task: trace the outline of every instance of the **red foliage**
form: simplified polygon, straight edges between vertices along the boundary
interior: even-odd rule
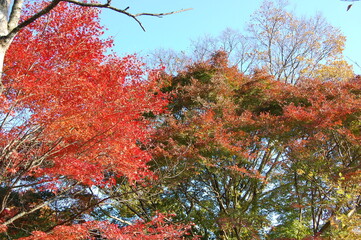
[[[0,160],[8,162],[0,165],[3,174],[2,181],[12,183],[27,183],[29,178],[34,191],[52,190],[56,194],[60,194],[61,190],[68,187],[66,179],[85,185],[107,186],[115,182],[114,177],[125,176],[130,182],[140,180],[153,174],[146,167],[151,155],[141,148],[141,144],[147,143],[153,131],[151,120],[143,116],[147,113],[159,114],[167,103],[167,97],[157,88],[158,70],[145,71],[142,63],[134,56],[118,57],[114,54],[105,54],[113,42],[109,39],[102,39],[103,30],[98,19],[99,11],[93,8],[84,8],[69,4],[61,3],[58,7],[20,32],[7,52],[3,81],[5,89],[1,98],[0,116],[10,116],[4,119],[0,130],[0,148],[8,151]],[[149,223],[140,222],[132,226],[122,228],[103,222],[94,222],[56,227],[49,233],[34,231],[32,236],[22,239],[81,239],[91,235],[92,229],[96,229],[111,239],[176,239],[183,235],[189,227],[165,223],[165,216],[160,215]],[[23,19],[45,4],[37,1],[27,5]],[[13,215],[9,216],[3,211],[1,223],[8,221]],[[6,226],[1,225],[0,232],[6,231]],[[15,214],[25,210],[19,208]]]
[[[145,240],[172,240],[181,239],[188,234],[190,226],[182,224],[171,224],[167,223],[167,218],[164,214],[159,214],[151,221],[146,223],[141,221],[131,226],[120,228],[116,225],[105,222],[89,222],[82,224],[78,224],[70,226],[59,226],[49,233],[39,232],[37,231],[32,233],[32,236],[19,239],[21,240],[40,240],[83,239],[100,236],[110,240],[118,240],[122,239],[131,240],[136,240],[140,239]]]
[[[149,154],[141,150],[138,144],[147,142],[150,134],[149,122],[141,116],[147,112],[160,113],[166,102],[162,94],[153,94],[157,91],[156,82],[156,72],[145,73],[142,65],[133,55],[122,58],[113,55],[107,56],[105,52],[112,44],[111,40],[101,40],[103,29],[99,24],[98,11],[92,8],[83,8],[61,3],[54,11],[22,31],[17,37],[8,52],[6,60],[4,83],[7,88],[7,101],[9,108],[14,106],[13,115],[26,111],[25,124],[18,126],[13,136],[32,126],[40,126],[41,130],[38,140],[44,144],[32,154],[41,155],[48,154],[48,164],[31,169],[31,173],[37,176],[67,176],[89,185],[98,184],[104,179],[104,172],[111,171],[118,175],[126,176],[134,181],[150,174],[145,164],[150,160]],[[19,152],[13,152],[12,157],[24,162],[27,158]],[[28,11],[32,11],[34,7],[28,5]],[[3,113],[11,110],[2,108]],[[16,167],[7,170],[16,171]],[[7,140],[13,137],[8,135]]]

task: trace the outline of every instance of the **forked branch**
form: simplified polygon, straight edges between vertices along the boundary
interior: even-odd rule
[[[72,3],[80,6],[89,7],[103,8],[112,10],[116,12],[124,14],[132,18],[139,24],[141,28],[145,31],[145,29],[141,22],[139,21],[138,17],[141,16],[148,16],[161,17],[187,11],[192,9],[192,8],[177,10],[179,11],[173,11],[165,13],[141,13],[133,14],[129,12],[128,11],[129,7],[122,9],[111,6],[111,0],[107,0],[107,3],[102,4],[100,3],[89,3],[73,0],[63,0],[66,2]]]
[[[48,13],[53,9],[61,2],[66,2],[77,5],[85,7],[92,7],[104,9],[109,9],[116,12],[123,14],[134,19],[145,32],[145,29],[138,17],[143,16],[148,16],[161,17],[191,10],[191,8],[178,10],[179,11],[174,11],[163,13],[141,13],[133,14],[128,11],[129,7],[127,7],[124,9],[117,8],[111,5],[112,0],[109,0],[105,3],[89,3],[80,1],[72,0],[52,0],[49,4],[29,18],[24,21],[20,23],[16,26],[16,21],[19,17],[22,5],[22,1],[15,1],[11,14],[9,25],[9,33],[5,36],[1,36],[2,40],[12,40],[15,35],[23,28],[35,21],[39,18]]]

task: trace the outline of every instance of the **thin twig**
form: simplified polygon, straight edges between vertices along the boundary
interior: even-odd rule
[[[129,17],[133,18],[139,25],[142,29],[144,32],[145,30],[145,29],[141,22],[139,21],[137,17],[142,16],[148,16],[161,17],[187,11],[192,10],[192,8],[177,10],[179,11],[175,11],[164,13],[142,13],[132,14],[127,11],[129,7],[122,9],[117,8],[110,5],[111,1],[106,1],[108,2],[104,4],[96,3],[89,3],[81,2],[74,0],[63,0],[66,2],[72,3],[80,6],[87,7],[92,7],[109,9],[114,11],[120,13],[127,15]]]

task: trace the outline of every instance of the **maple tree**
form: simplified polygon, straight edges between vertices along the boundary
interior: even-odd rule
[[[298,95],[307,100],[303,106],[288,106],[285,113],[291,124],[297,129],[288,145],[284,165],[285,169],[279,174],[274,183],[277,188],[270,199],[278,210],[288,205],[292,208],[284,208],[284,212],[279,229],[275,228],[275,232],[291,228],[293,231],[282,232],[284,237],[295,237],[301,239],[309,234],[325,236],[330,235],[337,238],[335,232],[339,231],[349,236],[356,236],[358,231],[355,227],[359,222],[353,225],[346,222],[357,221],[360,208],[359,174],[360,162],[358,158],[359,153],[359,132],[355,129],[359,116],[359,95],[358,88],[360,78],[341,83],[330,82],[326,83],[319,81],[309,81],[298,88]],[[280,195],[286,192],[290,194]]]
[[[171,96],[169,107],[170,113],[165,115],[159,123],[158,131],[151,146],[155,159],[151,161],[152,170],[158,173],[159,178],[141,202],[128,203],[132,209],[158,209],[176,212],[178,221],[185,222],[190,221],[195,223],[192,234],[201,235],[203,239],[217,238],[222,239],[256,239],[268,236],[272,239],[305,239],[309,237],[346,236],[359,236],[358,228],[360,209],[359,169],[360,139],[359,125],[360,107],[359,89],[360,79],[324,82],[316,79],[308,80],[296,85],[280,82],[263,71],[257,71],[251,76],[244,75],[227,63],[227,54],[218,51],[210,60],[193,64],[176,76],[164,75],[164,92],[169,92]]]
[[[111,239],[125,238],[130,239],[177,239],[182,237],[190,225],[173,224],[170,217],[159,214],[148,222],[139,219],[139,223],[124,228],[104,222],[95,221],[91,213],[101,205],[105,205],[114,199],[124,197],[125,193],[111,196],[98,194],[102,188],[114,186],[117,178],[123,177],[133,184],[154,176],[147,165],[151,158],[150,154],[142,149],[141,145],[148,142],[152,133],[151,121],[144,116],[150,114],[156,115],[163,112],[167,102],[166,96],[159,91],[157,84],[159,73],[158,69],[146,70],[143,64],[133,56],[120,57],[105,52],[112,46],[112,40],[102,38],[104,29],[99,23],[99,8],[110,8],[109,1],[105,5],[94,2],[66,1],[27,1],[20,17],[21,1],[14,1],[9,20],[0,27],[8,30],[1,37],[2,44],[1,49],[6,56],[2,71],[2,82],[0,120],[0,184],[0,209],[1,237],[7,238],[44,239],[64,238],[71,239],[87,238],[95,234],[107,236]],[[10,9],[10,1],[0,1],[1,10]],[[129,15],[125,9],[122,13]]]
[[[132,18],[138,23],[143,30],[146,30],[138,18],[141,16],[153,16],[160,17],[189,10],[187,9],[163,13],[133,13],[129,12],[129,6],[122,9],[114,6],[112,0],[100,1],[74,0],[63,0],[25,1],[25,3],[29,2],[33,2],[35,11],[33,11],[25,18],[20,21],[22,15],[22,11],[24,7],[24,0],[0,0],[0,72],[2,73],[5,55],[5,54],[15,37],[19,32],[21,30],[38,19],[46,15],[62,3],[68,3],[74,6],[90,7],[100,9],[108,9]],[[0,85],[0,89],[4,86]]]
[[[84,224],[80,224],[71,226],[58,226],[49,234],[42,232],[33,232],[32,236],[28,237],[20,238],[22,240],[31,240],[54,239],[87,239],[102,238],[113,240],[125,239],[130,240],[143,239],[147,240],[158,239],[167,239],[172,240],[179,239],[179,235],[187,234],[187,226],[168,224],[166,216],[159,214],[148,223],[140,222],[130,226],[121,228],[114,224],[110,224],[105,222],[88,222]]]
[[[200,63],[189,67],[187,71],[182,72],[176,77],[168,79],[170,85],[166,88],[173,96],[169,106],[172,112],[165,120],[156,137],[157,143],[154,148],[156,159],[153,163],[165,177],[167,190],[163,197],[166,209],[172,209],[176,211],[177,217],[182,217],[195,223],[197,227],[194,231],[205,239],[213,237],[227,239],[254,239],[260,236],[258,231],[269,225],[269,221],[262,214],[260,210],[262,204],[258,201],[272,171],[281,156],[277,147],[277,138],[271,129],[267,127],[277,119],[258,114],[273,106],[262,94],[266,86],[276,95],[280,90],[272,78],[259,72],[253,77],[248,77],[238,72],[236,68],[228,68],[227,57],[224,52],[219,52],[209,61]]]

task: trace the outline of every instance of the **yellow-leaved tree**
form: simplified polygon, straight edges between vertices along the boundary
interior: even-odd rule
[[[278,80],[295,84],[305,78],[320,78],[325,80],[336,79],[347,79],[353,76],[352,68],[344,59],[343,52],[346,39],[338,29],[330,25],[320,14],[312,17],[299,17],[284,8],[287,6],[287,1],[281,0],[275,2],[266,0],[260,8],[251,16],[251,23],[248,29],[251,38],[255,43],[255,49],[253,50],[257,56],[257,65],[264,68]]]
[[[155,51],[150,55],[154,58],[150,61],[157,65],[161,62],[173,73],[177,70],[185,69],[186,63],[204,61],[210,58],[216,51],[220,50],[228,54],[229,64],[238,68],[241,72],[249,74],[253,72],[255,68],[266,70],[269,74],[275,76],[276,80],[288,83],[295,84],[306,78],[317,78],[325,81],[351,79],[354,75],[351,65],[347,63],[343,54],[346,39],[339,29],[332,26],[320,15],[305,17],[298,16],[293,12],[287,10],[287,0],[272,1],[265,0],[260,7],[253,13],[245,31],[228,28],[217,36],[207,35],[192,41],[190,54],[169,50]]]

